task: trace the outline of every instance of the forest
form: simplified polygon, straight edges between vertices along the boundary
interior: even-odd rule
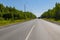
[[[33,19],[37,17],[31,12],[24,12],[20,10],[18,10],[14,7],[5,6],[2,4],[0,4],[0,20],[14,20],[27,19]]]
[[[60,20],[60,3],[56,3],[55,6],[56,7],[52,7],[54,8],[47,10],[49,11],[46,11],[42,14],[40,18],[45,18],[49,19],[50,18],[56,20]]]

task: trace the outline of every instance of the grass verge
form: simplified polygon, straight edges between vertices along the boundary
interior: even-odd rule
[[[9,27],[7,26],[11,25],[23,22],[31,20],[29,19],[25,19],[27,20],[21,19],[23,20],[12,20],[14,21],[8,20],[0,20],[0,29],[5,27]]]

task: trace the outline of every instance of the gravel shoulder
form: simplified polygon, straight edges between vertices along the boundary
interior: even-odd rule
[[[51,20],[47,19],[49,20],[45,19],[43,20],[45,20],[52,23],[59,25],[60,25],[60,21],[55,21]]]

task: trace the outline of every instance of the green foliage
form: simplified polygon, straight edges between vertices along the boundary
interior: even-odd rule
[[[50,9],[42,14],[41,17],[42,18],[52,18],[56,20],[60,20],[60,3],[56,3],[54,8],[52,9]]]
[[[25,12],[17,10],[15,7],[10,7],[6,6],[6,7],[2,4],[0,4],[0,20],[12,20],[25,19],[29,19],[27,18],[32,19],[36,18],[36,17],[33,13],[29,12]]]

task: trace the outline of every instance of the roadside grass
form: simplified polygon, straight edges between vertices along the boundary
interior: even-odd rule
[[[50,18],[51,19],[43,18],[45,20],[50,21],[54,21],[55,23],[55,20]]]
[[[31,19],[23,19],[21,20],[12,20],[14,21],[10,20],[0,20],[0,28],[5,27],[8,25],[16,24],[19,23],[24,22],[29,20]]]

